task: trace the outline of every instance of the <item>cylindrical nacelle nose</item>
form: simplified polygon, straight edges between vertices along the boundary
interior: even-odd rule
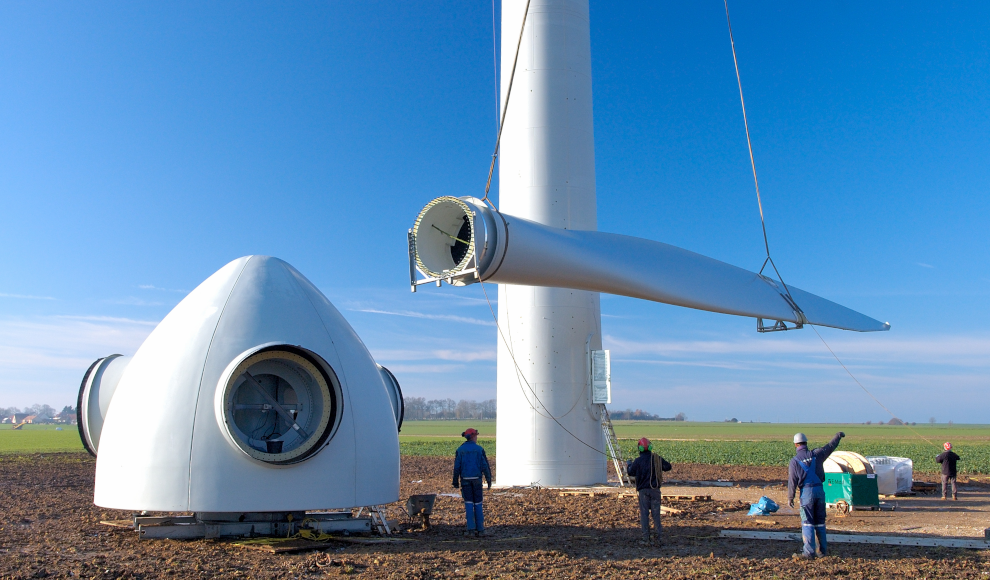
[[[89,368],[83,378],[77,398],[77,423],[81,439],[86,450],[93,456],[97,455],[102,431],[111,400],[122,375],[131,360],[129,356],[125,357],[117,354],[96,360]]]
[[[472,197],[458,198],[447,196],[435,199],[426,205],[417,217],[412,230],[416,268],[430,278],[446,280],[455,285],[464,285],[476,282],[478,278],[484,279],[497,264],[496,255],[500,252],[504,253],[504,225],[482,201]]]

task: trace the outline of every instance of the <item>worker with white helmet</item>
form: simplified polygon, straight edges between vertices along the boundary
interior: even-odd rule
[[[796,490],[800,489],[800,498],[803,542],[803,553],[794,557],[813,559],[816,554],[816,535],[820,555],[827,556],[826,527],[826,507],[823,483],[825,478],[824,462],[837,447],[844,433],[839,431],[830,442],[824,446],[813,450],[808,450],[807,439],[804,433],[796,433],[793,439],[796,451],[789,465],[788,504],[793,509]]]

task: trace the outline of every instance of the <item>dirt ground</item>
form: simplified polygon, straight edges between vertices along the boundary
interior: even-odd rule
[[[480,539],[463,537],[463,509],[459,498],[441,495],[435,506],[432,531],[401,533],[405,541],[381,545],[340,544],[326,550],[276,555],[235,546],[230,540],[163,541],[139,540],[135,532],[100,525],[100,520],[128,518],[132,514],[92,506],[94,462],[83,454],[0,456],[0,578],[309,578],[352,575],[364,578],[815,578],[990,578],[990,551],[841,544],[831,544],[831,556],[809,562],[791,560],[799,545],[792,542],[718,539],[721,528],[798,529],[796,516],[769,516],[776,524],[759,523],[743,514],[749,500],[779,493],[783,469],[678,465],[669,477],[678,480],[732,479],[738,486],[714,489],[715,502],[670,502],[684,512],[664,517],[663,548],[640,546],[635,500],[615,497],[559,497],[557,490],[493,490],[486,495],[486,516],[491,535]],[[931,526],[984,504],[973,520],[989,524],[987,508],[990,486],[970,483],[950,512],[934,511],[951,507],[932,498],[918,498],[915,513],[905,506],[875,515],[926,519]],[[450,486],[450,461],[439,458],[403,457],[401,498],[417,493],[456,494]],[[886,530],[917,534],[910,520],[876,516],[866,527],[882,520]],[[830,517],[829,528],[854,530],[871,515],[855,513],[847,518]],[[664,493],[701,493],[701,488],[669,486]]]

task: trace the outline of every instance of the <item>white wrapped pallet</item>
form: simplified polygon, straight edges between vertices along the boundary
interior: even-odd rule
[[[913,480],[913,461],[908,458],[881,456],[869,456],[865,458],[871,463],[877,476],[878,492],[884,495],[893,495],[899,493],[906,493],[911,491]]]

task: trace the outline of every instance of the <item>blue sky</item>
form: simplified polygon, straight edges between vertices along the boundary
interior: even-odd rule
[[[494,398],[495,328],[480,288],[408,291],[405,233],[421,206],[438,195],[481,195],[497,127],[490,2],[346,3],[4,3],[0,8],[0,367],[0,406],[73,403],[81,375],[93,359],[115,352],[129,354],[186,293],[229,260],[248,254],[276,255],[297,267],[325,292],[412,397]],[[990,5],[978,3],[823,4],[737,3],[730,4],[771,248],[786,281],[892,324],[890,333],[861,335],[823,329],[821,333],[860,380],[903,419],[989,423],[990,315]],[[664,241],[753,270],[763,259],[762,240],[722,3],[619,3],[591,2],[599,229]],[[854,384],[810,330],[758,336],[752,320],[603,295],[604,340],[613,357],[613,405],[712,420],[875,421],[888,416]]]

